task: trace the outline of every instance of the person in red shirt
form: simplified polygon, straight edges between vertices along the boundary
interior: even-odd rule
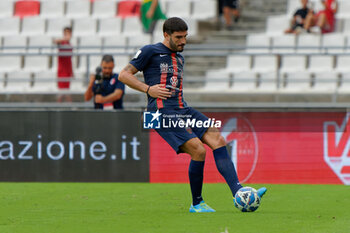
[[[58,56],[58,66],[57,75],[58,79],[63,78],[66,80],[58,81],[58,88],[61,89],[69,89],[70,85],[70,81],[66,79],[68,79],[73,77],[73,75],[72,60],[70,55],[66,56],[61,55],[63,56]],[[63,31],[63,38],[61,39],[54,40],[54,43],[58,45],[59,49],[59,53],[71,53],[72,51],[72,47],[70,43],[70,40],[72,36],[72,28],[70,27],[65,27]]]
[[[316,14],[310,14],[306,19],[304,26],[306,31],[310,32],[310,28],[314,26],[318,26],[321,30],[322,33],[329,33],[334,31],[335,29],[335,13],[336,15],[338,9],[338,5],[337,0],[321,0],[324,7],[324,9],[320,11]]]

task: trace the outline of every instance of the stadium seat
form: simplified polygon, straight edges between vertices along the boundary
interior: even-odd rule
[[[81,37],[79,41],[79,46],[93,46],[98,48],[80,48],[79,47],[78,52],[83,53],[100,53],[102,48],[102,40],[100,37],[96,36],[84,36],[86,37]],[[100,55],[90,55],[89,58],[89,72],[94,71],[95,71],[96,67],[100,65],[102,56]],[[87,57],[85,56],[80,56],[79,59],[79,65],[78,70],[86,72],[87,68]]]
[[[349,35],[350,33],[350,18],[346,18],[345,20],[344,18],[343,29],[343,33],[347,35]]]
[[[71,20],[67,18],[53,18],[47,20],[47,29],[46,34],[50,36],[58,38],[62,38],[63,36],[63,31],[64,27],[70,27],[71,25]]]
[[[19,1],[15,2],[14,16],[16,16],[21,18],[31,16],[35,16],[40,14],[40,2],[38,1],[22,0],[24,1]]]
[[[103,36],[113,36],[111,35],[117,36],[119,37],[122,31],[122,19],[120,18],[115,17],[113,18],[107,18],[99,19],[98,28],[98,35]]]
[[[302,34],[298,36],[297,41],[297,53],[304,54],[320,53],[321,41],[321,37],[318,35],[304,34]]]
[[[350,2],[346,0],[347,1],[338,1],[339,3],[337,15],[338,18],[350,18]]]
[[[59,18],[59,17],[63,18],[64,16],[64,1],[58,1],[46,0],[42,0],[41,5],[40,13],[40,17],[45,18]]]
[[[123,32],[122,32],[124,36],[129,36],[142,35],[143,33],[143,31],[141,23],[139,18],[137,17],[129,17],[122,20],[124,21]]]
[[[147,44],[150,44],[152,38],[150,34],[142,34],[139,36],[132,36],[128,37],[128,47],[130,52],[136,53],[137,50],[143,46]]]
[[[309,58],[309,65],[308,70],[311,72],[322,72],[329,71],[334,69],[334,57],[330,55],[311,55]]]
[[[281,57],[281,61],[280,72],[283,74],[288,72],[301,71],[306,71],[307,57],[303,55],[284,55],[282,56]]]
[[[17,55],[11,55],[1,56],[0,54],[0,72],[9,72],[11,71],[20,70],[21,68],[22,61],[22,57]]]
[[[338,92],[341,93],[350,93],[350,71],[346,71],[348,72],[342,72],[339,74],[337,75],[339,75],[341,79],[340,86],[338,89]]]
[[[252,71],[256,73],[258,78],[257,86],[259,91],[271,91],[276,90],[277,84],[276,86],[277,80],[277,73],[278,57],[273,55],[265,55],[263,56],[255,56],[253,60],[253,66]]]
[[[94,19],[89,17],[87,18],[80,18],[74,19],[72,23],[73,27],[73,36],[76,37],[86,36],[91,35],[96,35],[97,25],[96,19]]]
[[[323,93],[328,92],[333,92],[336,90],[338,83],[338,75],[336,72],[332,71],[325,71],[323,72],[318,72],[314,73],[313,80],[313,85],[311,89],[311,91]]]
[[[122,53],[126,52],[126,50],[125,48],[127,45],[126,37],[119,35],[117,40],[115,36],[110,36],[104,37],[102,50],[104,54],[105,53]],[[113,47],[113,46],[117,48],[110,48],[108,47]]]
[[[82,0],[68,0],[66,3],[66,13],[65,17],[72,18],[85,18],[90,16],[90,1]]]
[[[24,64],[23,71],[36,72],[48,70],[49,66],[49,56],[28,55],[27,55],[25,55],[24,58]]]
[[[24,35],[28,36],[31,35],[40,35],[44,34],[45,30],[45,19],[44,19],[40,17],[28,17],[22,19],[22,27],[21,34]]]
[[[0,2],[0,18],[11,17],[13,16],[14,4],[14,2],[9,0],[5,1],[3,0],[1,1]]]
[[[271,41],[272,53],[282,53],[280,54],[289,53],[295,53],[296,39],[295,35],[278,35],[280,36],[275,36],[271,38]]]
[[[71,80],[70,87],[70,92],[80,93],[84,93],[86,90],[87,85],[86,79],[86,75],[85,71],[82,71],[76,70],[74,74],[74,78]]]
[[[246,45],[248,47],[246,50],[247,53],[269,53],[270,49],[270,38],[268,35],[264,34],[250,34],[249,36],[248,34]]]
[[[51,53],[52,51],[53,42],[51,37],[46,35],[34,35],[36,36],[32,36],[28,37],[28,52],[38,52]],[[46,48],[41,49],[37,48],[30,48],[32,47],[48,47]],[[50,47],[52,48],[47,48]]]
[[[140,1],[135,1],[129,0],[131,1],[120,1],[117,6],[117,13],[118,17],[125,18],[129,17],[133,17],[137,16],[138,18],[140,15],[140,8],[141,4]]]
[[[92,4],[92,17],[97,18],[106,18],[115,17],[117,14],[117,1],[115,0],[97,0],[99,1],[94,1]]]
[[[193,12],[191,16],[192,18],[199,19],[211,19],[216,17],[216,6],[217,2],[213,0],[204,0],[200,1],[194,1],[193,4]]]
[[[191,1],[185,0],[178,0],[176,1],[172,1],[168,2],[168,8],[166,13],[167,17],[174,17],[189,18],[191,15]]]
[[[281,91],[286,92],[308,93],[310,91],[311,83],[310,73],[306,71],[301,71],[297,70],[293,72],[284,73],[283,80],[284,78],[284,84],[282,89],[280,89]]]
[[[343,35],[341,34],[337,34],[332,33],[328,34],[324,34],[322,40],[322,47],[324,52],[329,53],[344,53],[345,45],[345,39]],[[333,47],[335,48],[332,48]]]
[[[20,30],[20,19],[16,17],[9,17],[7,18],[0,18],[0,34],[1,36],[14,35],[18,35]]]
[[[24,36],[16,35],[18,36],[13,35],[11,36],[7,36],[3,37],[3,51],[9,53],[24,53],[26,50],[27,42],[27,38]],[[7,47],[21,47],[19,48],[5,48]]]
[[[255,91],[257,88],[257,73],[252,71],[244,71],[240,72],[237,72],[233,73],[233,83],[231,87],[232,91],[236,92],[240,92]]]
[[[114,56],[115,65],[114,72],[118,73],[125,67],[129,64],[130,60],[131,60],[129,55],[117,55],[119,56]]]
[[[30,72],[19,70],[20,71],[16,70],[18,71],[14,71],[7,73],[7,80],[5,89],[7,93],[8,92],[21,93],[26,92],[28,91],[31,85],[32,80]]]
[[[48,93],[57,92],[58,88],[57,87],[57,82],[56,80],[57,76],[57,72],[56,72],[52,70],[44,70],[46,71],[42,71],[34,73],[34,80],[33,85],[30,89],[31,92],[40,93]]]
[[[245,55],[229,55],[227,59],[227,64],[225,70],[230,73],[239,72],[252,69],[251,68],[251,56]]]
[[[290,17],[288,17],[284,15],[280,16],[269,16],[267,20],[266,33],[266,34],[271,35],[282,35],[284,32],[288,27],[289,24],[290,26]]]
[[[210,91],[221,92],[227,90],[228,90],[230,82],[230,74],[226,72],[222,71],[214,70],[211,70],[207,71],[205,76],[206,80],[205,86],[204,87],[205,91]]]
[[[5,84],[5,72],[0,71],[0,93],[3,92]]]
[[[350,72],[350,65],[349,67],[350,61],[350,56],[346,55],[339,55],[336,57],[336,61],[335,70],[338,72]]]
[[[292,16],[299,7],[300,9],[300,5],[301,5],[299,0],[288,0],[287,9],[287,15],[288,17],[292,17]]]

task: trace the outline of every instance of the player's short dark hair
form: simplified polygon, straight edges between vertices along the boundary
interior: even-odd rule
[[[63,31],[69,30],[68,31],[72,32],[72,27],[64,27]]]
[[[166,20],[163,25],[163,32],[165,32],[170,35],[174,32],[180,32],[187,31],[188,29],[188,27],[186,23],[183,19],[177,17],[173,17]]]
[[[102,57],[102,62],[108,62],[106,63],[113,62],[114,64],[114,59],[112,55],[107,55],[109,54],[105,55]]]

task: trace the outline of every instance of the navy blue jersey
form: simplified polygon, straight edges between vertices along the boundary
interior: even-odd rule
[[[141,48],[137,53],[130,63],[132,65],[139,71],[143,71],[145,82],[148,85],[152,86],[158,84],[165,84],[172,94],[170,98],[163,100],[158,98],[154,98],[148,95],[148,109],[151,110],[166,108],[182,108],[187,107],[187,105],[183,98],[183,82],[184,60],[183,56],[179,53],[172,51],[162,43],[156,43],[158,44],[147,45]]]
[[[116,89],[120,89],[123,91],[123,95],[124,95],[125,87],[124,83],[118,80],[118,74],[113,74],[111,78],[109,79],[103,79],[102,83],[100,84],[96,84],[95,82],[92,89],[94,93],[95,93],[97,86],[97,85],[101,85],[101,92],[102,96],[106,96],[113,93]],[[118,100],[117,100],[112,103],[98,104],[100,103],[94,103],[95,107],[95,109],[103,109],[108,107],[106,106],[110,106],[112,105],[114,109],[122,109],[123,107],[123,96]]]

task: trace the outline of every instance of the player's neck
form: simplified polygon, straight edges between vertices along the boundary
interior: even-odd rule
[[[173,51],[170,46],[170,44],[166,41],[164,40],[162,43],[163,45],[167,47],[170,51],[176,53],[176,51]]]

